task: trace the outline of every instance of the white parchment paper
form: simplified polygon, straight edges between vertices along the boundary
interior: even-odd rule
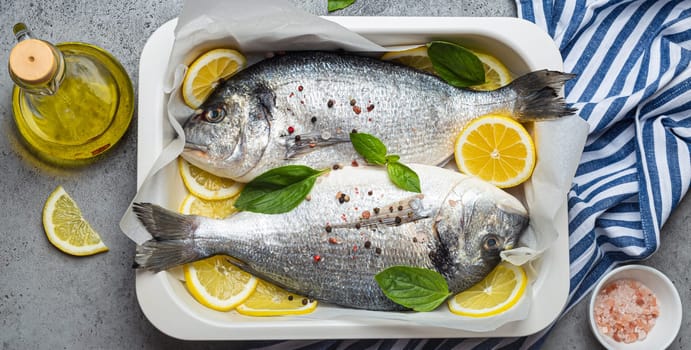
[[[202,53],[215,47],[233,47],[244,53],[250,64],[262,59],[268,53],[278,51],[317,49],[327,50],[336,49],[363,52],[382,52],[386,49],[334,23],[291,7],[285,2],[277,0],[230,1],[203,0],[186,2],[180,15],[175,32],[175,39],[167,70],[165,91],[168,97],[167,111],[169,124],[176,136],[171,138],[154,164],[133,202],[154,202],[175,210],[185,194],[185,189],[177,174],[175,160],[184,147],[184,136],[180,125],[192,111],[182,103],[179,90],[187,65]],[[566,205],[566,196],[571,184],[587,132],[587,124],[577,117],[571,117],[556,121],[536,123],[532,130],[538,152],[538,162],[531,179],[522,186],[510,191],[524,201],[531,217],[531,224],[523,237],[521,247],[502,253],[503,258],[518,265],[528,264],[538,258],[556,239],[557,231],[553,224],[558,211]],[[301,318],[328,319],[340,318],[355,321],[365,319],[396,320],[473,331],[487,331],[496,329],[508,322],[525,319],[530,311],[531,298],[523,298],[517,306],[498,316],[481,319],[467,318],[453,315],[444,307],[429,313],[363,311],[323,305],[315,312]],[[126,235],[138,244],[151,238],[128,208],[121,221],[120,227]],[[531,280],[539,272],[529,268]]]

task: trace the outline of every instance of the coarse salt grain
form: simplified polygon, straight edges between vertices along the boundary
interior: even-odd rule
[[[602,334],[606,335],[618,342],[630,343],[644,340],[654,325],[659,314],[659,308],[656,297],[650,289],[638,281],[630,279],[622,279],[609,283],[599,291],[595,300],[594,315],[598,328]]]

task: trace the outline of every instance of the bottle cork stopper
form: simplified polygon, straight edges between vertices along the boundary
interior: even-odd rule
[[[55,54],[49,44],[40,40],[34,39],[26,39],[16,44],[10,53],[9,60],[9,68],[16,77],[30,84],[40,84],[49,81],[55,74],[58,68]]]

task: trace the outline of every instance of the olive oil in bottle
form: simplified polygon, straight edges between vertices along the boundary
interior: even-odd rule
[[[134,110],[132,84],[124,69],[112,55],[100,48],[89,44],[73,42],[54,45],[34,38],[24,24],[18,23],[13,29],[18,42],[10,53],[9,66],[10,74],[16,85],[13,92],[13,105],[14,117],[19,131],[31,150],[41,158],[55,164],[64,165],[74,165],[87,163],[113,146],[122,136],[128,127]]]

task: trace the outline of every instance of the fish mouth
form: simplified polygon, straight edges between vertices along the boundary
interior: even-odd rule
[[[194,164],[194,163],[205,162],[205,163],[209,161],[209,156],[208,152],[209,150],[208,146],[201,145],[192,143],[185,143],[185,145],[181,155],[185,159],[189,161]]]
[[[206,154],[207,154],[209,149],[208,146],[192,143],[186,142],[184,147],[183,152],[188,153],[197,153],[204,154],[204,158],[206,158]]]
[[[511,218],[508,219],[513,229],[511,230],[512,234],[506,236],[503,245],[503,250],[510,250],[518,247],[521,238],[525,232],[529,225],[530,220],[529,216],[525,215],[521,213],[507,213]]]

